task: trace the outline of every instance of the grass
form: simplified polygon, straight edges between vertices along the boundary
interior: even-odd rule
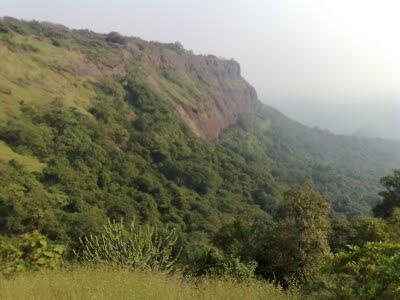
[[[0,161],[2,161],[6,163],[11,160],[15,160],[24,166],[27,170],[32,172],[35,171],[40,171],[44,168],[45,164],[40,162],[37,158],[29,156],[19,155],[21,154],[16,153],[4,142],[0,140]]]
[[[22,45],[29,45],[38,51],[17,51],[10,49],[0,40],[0,54],[2,58],[2,66],[0,72],[0,111],[13,114],[17,113],[19,109],[18,103],[22,100],[27,103],[43,104],[51,102],[56,99],[62,99],[64,103],[84,110],[90,105],[90,101],[96,96],[93,90],[90,86],[84,86],[83,83],[92,78],[87,73],[91,73],[93,66],[87,63],[83,55],[79,53],[74,52],[52,46],[48,41],[38,41],[31,37],[24,37],[16,34],[9,39],[19,47]]]
[[[20,299],[83,299],[87,300],[92,299],[234,299],[298,299],[293,295],[289,295],[274,285],[259,281],[246,284],[219,280],[206,280],[196,284],[192,281],[176,275],[169,276],[157,273],[135,272],[102,268],[93,269],[80,267],[69,270],[51,271],[36,273],[23,273],[11,279],[5,280],[0,280],[0,299],[6,300],[11,299],[15,300]]]

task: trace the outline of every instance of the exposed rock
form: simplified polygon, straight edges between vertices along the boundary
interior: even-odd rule
[[[240,66],[236,61],[220,59],[214,56],[197,56],[187,52],[180,54],[168,55],[161,51],[152,54],[146,58],[141,57],[148,60],[160,70],[176,70],[181,71],[186,74],[191,74],[193,82],[203,86],[202,90],[206,92],[196,96],[193,91],[193,97],[186,102],[176,101],[173,104],[177,113],[183,120],[191,131],[198,136],[207,139],[216,139],[222,129],[234,124],[240,114],[247,114],[256,112],[260,105],[255,89],[250,85],[241,77]]]
[[[254,113],[260,106],[255,89],[246,82],[240,75],[240,67],[238,63],[232,60],[228,61],[209,57],[200,57],[200,65],[195,65],[196,71],[200,74],[207,72],[214,76],[207,76],[209,83],[212,83],[212,89],[209,89],[209,93],[197,101],[194,107],[190,105],[181,105],[187,116],[183,117],[178,109],[178,114],[187,122],[188,117],[190,120],[190,124],[189,128],[195,127],[194,133],[202,137],[208,139],[213,139],[217,138],[221,130],[235,123],[239,114],[245,114]],[[205,69],[204,65],[208,66]]]

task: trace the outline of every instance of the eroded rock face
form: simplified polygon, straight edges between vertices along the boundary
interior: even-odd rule
[[[97,79],[106,76],[116,76],[122,78],[130,72],[129,70],[132,65],[139,66],[142,78],[146,80],[145,84],[153,87],[153,91],[158,91],[169,101],[179,117],[183,120],[191,131],[198,136],[208,140],[217,139],[221,130],[235,123],[240,114],[254,113],[260,105],[255,89],[246,82],[241,76],[240,66],[236,61],[222,59],[209,55],[196,55],[175,44],[163,44],[143,41],[138,39],[121,37],[124,43],[114,43],[104,36],[105,41],[112,51],[106,56],[99,56],[94,59],[89,59],[85,52],[81,53],[76,57],[82,57],[74,67],[75,74],[81,76],[89,76]],[[56,30],[67,30],[62,28]]]
[[[240,114],[247,114],[256,112],[260,105],[255,89],[244,80],[241,76],[240,66],[235,60],[226,60],[211,56],[199,56],[184,54],[183,55],[169,56],[162,55],[152,58],[161,69],[170,70],[177,70],[189,75],[192,80],[201,90],[200,96],[192,91],[190,86],[182,86],[187,89],[189,95],[193,95],[193,99],[187,99],[187,102],[177,101],[173,103],[177,113],[184,121],[194,134],[203,138],[211,140],[218,138],[220,131],[236,122],[237,118]]]
[[[247,114],[256,112],[260,104],[258,100],[256,92],[254,88],[247,84],[243,84],[240,88],[233,88],[225,86],[223,78],[218,89],[214,93],[210,93],[209,97],[201,99],[196,103],[195,108],[187,105],[180,105],[186,114],[183,115],[181,110],[177,110],[179,115],[188,123],[188,118],[190,123],[189,127],[199,136],[208,139],[214,139],[218,138],[220,131],[225,128],[237,122],[237,117],[241,114]]]
[[[160,80],[160,75],[179,88],[177,93],[182,97],[171,97],[171,103],[179,116],[193,133],[200,137],[211,140],[218,138],[220,131],[236,122],[238,115],[254,113],[260,106],[255,89],[244,80],[241,76],[240,66],[236,61],[221,59],[214,56],[195,55],[188,51],[183,50],[177,51],[166,51],[164,47],[153,47],[151,53],[143,53],[135,43],[128,43],[124,48],[125,59],[139,61],[152,66],[156,69],[156,73],[149,75],[149,82],[164,90],[166,94],[172,94]],[[167,76],[169,72],[177,72],[184,75],[182,80],[172,80]]]
[[[236,122],[237,118],[240,114],[247,114],[256,112],[260,105],[255,89],[251,86],[241,77],[239,64],[233,60],[229,61],[221,60],[214,58],[204,57],[204,62],[207,66],[207,71],[213,74],[210,79],[214,83],[213,87],[205,97],[198,100],[194,108],[183,105],[182,107],[187,115],[190,119],[191,126],[195,127],[194,132],[205,139],[214,139],[218,138],[220,131]],[[201,69],[197,72],[202,73]]]

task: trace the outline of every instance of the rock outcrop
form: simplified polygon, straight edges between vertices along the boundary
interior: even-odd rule
[[[145,60],[147,65],[153,65],[157,70],[157,74],[162,74],[164,78],[177,87],[177,96],[171,98],[176,111],[178,115],[196,135],[206,139],[217,139],[221,130],[235,123],[239,114],[250,114],[256,112],[260,105],[255,89],[242,78],[239,64],[233,60],[227,60],[211,56],[195,55],[188,51],[166,52],[164,48],[159,48],[148,55],[140,55],[130,45],[130,51],[134,60]],[[159,88],[163,89],[163,84],[158,80],[158,76],[152,76],[153,81]],[[181,75],[171,79],[170,73]],[[166,93],[171,94],[171,86]]]
[[[193,131],[196,134],[206,139],[216,139],[221,130],[235,123],[239,114],[247,114],[256,112],[260,105],[255,89],[251,86],[241,77],[239,64],[234,61],[228,61],[215,58],[203,57],[200,64],[196,66],[196,71],[200,74],[204,72],[208,73],[210,80],[213,84],[212,89],[208,89],[208,93],[196,101],[195,105],[184,105],[186,104],[177,105],[177,112]]]

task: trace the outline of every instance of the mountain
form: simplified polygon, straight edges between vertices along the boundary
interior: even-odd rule
[[[379,138],[400,140],[400,134],[397,129],[399,125],[400,115],[400,102],[395,99],[390,99],[386,100],[378,99],[373,100],[369,99],[360,100],[356,101],[351,99],[342,99],[340,102],[327,99],[321,99],[321,101],[311,100],[305,100],[271,99],[268,103],[281,111],[290,117],[308,126],[313,127],[325,128],[335,133],[339,134],[352,135],[371,138]]]
[[[141,222],[171,224],[179,231],[188,256],[210,243],[210,237],[224,222],[244,213],[266,216],[272,211],[288,188],[309,180],[332,205],[332,214],[350,217],[368,213],[377,200],[379,178],[400,165],[400,144],[396,142],[335,135],[327,131],[309,128],[288,118],[276,110],[259,102],[256,91],[241,77],[239,63],[213,56],[195,55],[178,44],[164,44],[123,36],[116,33],[98,34],[88,30],[71,30],[61,25],[33,21],[27,22],[5,17],[0,22],[0,193],[0,233],[9,235],[38,229],[54,240],[74,242],[81,236],[99,231],[107,218],[138,218]]]
[[[370,138],[374,138],[377,137],[387,139],[392,139],[400,141],[400,136],[397,130],[397,125],[396,127],[395,122],[388,128],[384,126],[379,126],[375,124],[371,125],[366,125],[357,129],[353,134],[355,136]]]

